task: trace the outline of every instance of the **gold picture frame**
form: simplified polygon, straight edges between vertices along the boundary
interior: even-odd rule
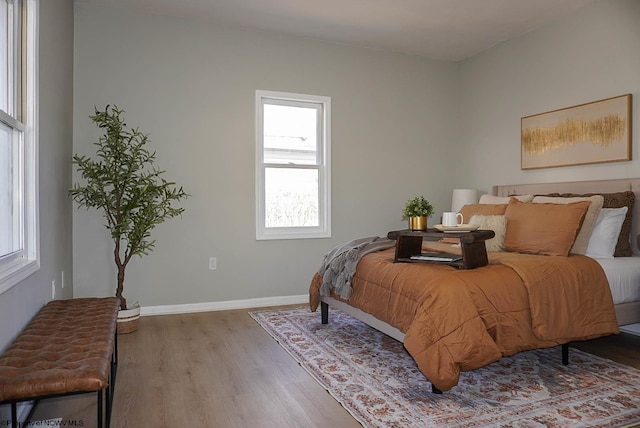
[[[632,117],[631,112],[631,93],[619,96],[524,117],[521,120],[521,169],[524,170],[631,160]]]

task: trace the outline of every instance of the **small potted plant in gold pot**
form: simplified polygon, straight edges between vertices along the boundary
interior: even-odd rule
[[[435,208],[422,196],[415,197],[407,201],[403,213],[403,220],[409,220],[409,228],[412,230],[427,230],[427,218],[433,214]]]

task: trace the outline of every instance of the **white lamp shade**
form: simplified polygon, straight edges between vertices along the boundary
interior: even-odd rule
[[[453,189],[452,199],[451,212],[458,212],[465,205],[478,203],[478,191],[475,189]]]

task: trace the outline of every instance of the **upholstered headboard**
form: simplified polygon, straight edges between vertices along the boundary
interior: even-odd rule
[[[553,193],[574,193],[578,194],[593,193],[612,193],[626,191],[630,191],[634,192],[636,201],[634,205],[633,211],[631,233],[631,245],[635,255],[640,255],[640,178],[631,178],[629,179],[619,179],[567,182],[545,183],[506,185],[501,185],[493,186],[492,190],[492,194],[498,196],[503,196],[527,194],[539,195]]]

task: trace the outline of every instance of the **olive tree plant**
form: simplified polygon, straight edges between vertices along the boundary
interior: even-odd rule
[[[166,220],[182,214],[185,209],[175,205],[190,196],[174,183],[163,178],[164,171],[154,167],[156,153],[148,151],[145,147],[149,137],[135,128],[128,128],[122,117],[124,111],[115,106],[107,105],[103,112],[95,108],[95,114],[89,117],[104,133],[95,144],[96,148],[95,159],[75,154],[72,160],[85,183],[74,183],[68,194],[80,207],[95,208],[101,211],[114,244],[114,259],[117,269],[117,280],[116,295],[120,300],[122,310],[127,309],[127,302],[123,294],[126,267],[134,255],[141,256],[146,255],[154,249],[155,240],[150,239],[152,229]]]

